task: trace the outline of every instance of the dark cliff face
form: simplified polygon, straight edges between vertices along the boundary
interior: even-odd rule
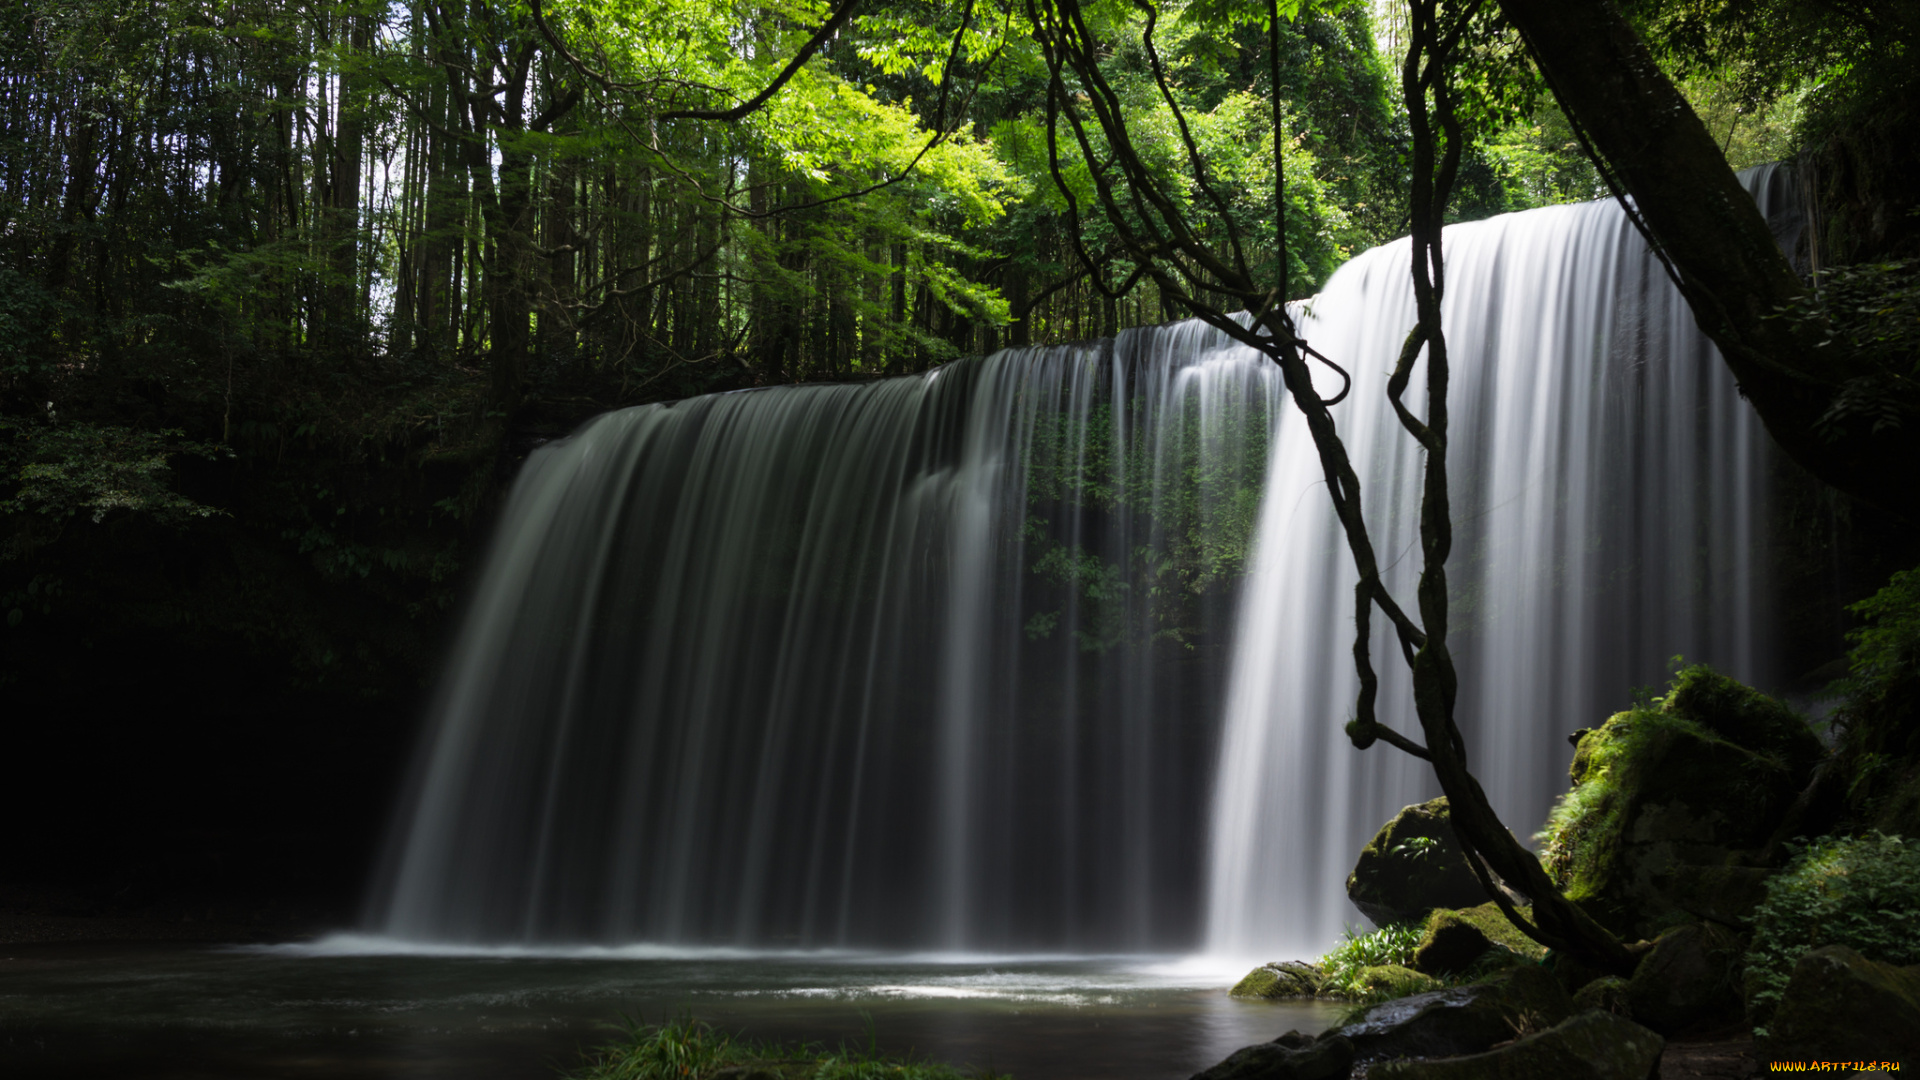
[[[0,787],[0,811],[11,824],[9,854],[0,874],[0,888],[58,888],[81,914],[118,914],[221,898],[287,902],[350,917],[406,760],[417,710],[412,694],[368,698],[352,691],[300,689],[278,663],[241,648],[195,648],[153,634],[90,641],[91,662],[6,691],[6,784]]]

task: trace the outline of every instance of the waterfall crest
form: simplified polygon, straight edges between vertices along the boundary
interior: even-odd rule
[[[1435,793],[1423,769],[1386,747],[1356,753],[1340,731],[1352,701],[1350,560],[1331,519],[1316,457],[1273,367],[1202,323],[1129,330],[1111,341],[1003,352],[914,377],[739,392],[612,412],[532,454],[517,479],[430,715],[422,753],[367,915],[370,927],[403,940],[504,943],[659,941],[752,946],[1175,951],[1269,958],[1320,951],[1349,917],[1341,887],[1355,850],[1392,810]],[[1449,228],[1447,319],[1453,362],[1454,611],[1462,722],[1480,778],[1516,830],[1538,824],[1566,757],[1565,734],[1598,719],[1678,652],[1753,678],[1764,661],[1764,438],[1724,368],[1617,207],[1588,203]],[[1334,412],[1354,459],[1390,584],[1412,595],[1419,459],[1384,405],[1383,382],[1413,317],[1404,241],[1357,256],[1300,313],[1305,335],[1355,375],[1354,394]],[[1413,731],[1404,677],[1384,682],[1381,719]],[[1764,199],[1792,203],[1771,171],[1749,182]],[[1384,637],[1373,644],[1383,672],[1396,668]]]

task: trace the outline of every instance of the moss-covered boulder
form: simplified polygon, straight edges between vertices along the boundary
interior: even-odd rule
[[[1428,917],[1411,965],[1414,969],[1431,975],[1442,976],[1463,972],[1484,958],[1489,951],[1498,949],[1524,959],[1539,960],[1547,951],[1516,928],[1493,901],[1473,908],[1435,911]]]
[[[1651,938],[1670,926],[1701,919],[1742,924],[1763,897],[1767,868],[1753,864],[1820,756],[1820,744],[1798,717],[1783,705],[1710,670],[1696,667],[1679,673],[1671,694],[1654,705],[1621,713],[1580,737],[1570,773],[1575,787],[1558,803],[1540,837],[1543,860],[1567,895],[1610,929],[1629,938]]]
[[[1691,720],[1719,737],[1783,764],[1789,771],[1795,790],[1807,785],[1812,770],[1827,750],[1800,715],[1782,702],[1702,665],[1697,665],[1678,672],[1663,707],[1668,712]]]
[[[1606,975],[1589,981],[1573,994],[1574,1007],[1578,1011],[1599,1010],[1630,1018],[1632,1011],[1628,994],[1629,980],[1617,976]]]
[[[1350,901],[1376,926],[1420,920],[1437,908],[1472,907],[1489,899],[1462,852],[1451,826],[1445,797],[1406,807],[1380,829],[1360,855],[1346,885]]]
[[[1278,999],[1312,997],[1321,993],[1325,982],[1325,973],[1317,966],[1299,961],[1272,962],[1254,969],[1229,991],[1230,996],[1243,998]]]
[[[1656,1076],[1665,1041],[1653,1031],[1608,1012],[1592,1011],[1579,1014],[1544,1030],[1530,1033],[1504,1046],[1478,1054],[1438,1059],[1381,1062],[1369,1068],[1369,1080],[1643,1080]]]
[[[1359,969],[1353,980],[1354,989],[1365,995],[1389,998],[1397,998],[1438,989],[1444,984],[1437,978],[1401,965],[1379,965]]]
[[[1527,964],[1506,969],[1473,983],[1422,993],[1373,1006],[1335,1032],[1352,1042],[1360,1059],[1377,1061],[1403,1057],[1434,1057],[1478,1053],[1513,1037],[1517,1029],[1555,1025],[1572,1014],[1572,1001],[1548,971],[1537,965]]]
[[[1920,966],[1898,967],[1869,960],[1845,946],[1832,945],[1809,952],[1800,959],[1767,1027],[1756,1030],[1756,1049],[1761,1060],[1800,1060],[1901,1062],[1902,1068],[1920,1068]]]
[[[1627,987],[1629,1011],[1634,1020],[1666,1036],[1737,1020],[1741,1011],[1741,1000],[1735,976],[1745,942],[1725,928],[1705,923],[1692,923],[1664,932],[1639,962]]]

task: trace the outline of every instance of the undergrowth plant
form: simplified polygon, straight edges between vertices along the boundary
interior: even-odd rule
[[[1745,959],[1748,1010],[1755,1023],[1763,1025],[1772,1017],[1797,961],[1807,952],[1828,945],[1845,945],[1873,961],[1902,966],[1920,963],[1920,841],[1876,833],[1856,838],[1820,838],[1801,850],[1783,871],[1769,882],[1767,898],[1754,914],[1755,936]]]
[[[870,1030],[865,1047],[842,1045],[831,1051],[818,1044],[785,1045],[738,1039],[688,1015],[656,1025],[628,1022],[625,1038],[590,1052],[586,1065],[568,1074],[569,1080],[708,1080],[724,1070],[743,1068],[789,1080],[1007,1080],[990,1072],[968,1073],[943,1064],[885,1055],[878,1050]]]
[[[1360,973],[1366,968],[1388,965],[1406,966],[1410,963],[1421,938],[1423,926],[1418,923],[1391,923],[1371,932],[1357,932],[1351,925],[1344,931],[1341,940],[1318,962],[1325,976],[1323,987],[1326,992],[1349,997],[1367,996],[1360,982]]]

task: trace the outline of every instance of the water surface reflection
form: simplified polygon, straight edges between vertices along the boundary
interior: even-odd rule
[[[377,939],[334,937],[313,945],[242,949],[19,945],[0,948],[0,1073],[10,1077],[243,1077],[544,1078],[578,1061],[579,1049],[607,1041],[625,1017],[653,1021],[687,1012],[723,1028],[770,1041],[865,1042],[870,1028],[881,1049],[993,1069],[1028,1080],[1091,1078],[1158,1080],[1186,1077],[1241,1046],[1296,1028],[1315,1032],[1330,1024],[1338,1009],[1324,1004],[1242,1002],[1224,995],[1232,972],[1202,962],[1136,957],[887,956],[846,953],[753,953],[644,947],[536,952],[488,950],[400,951]]]

